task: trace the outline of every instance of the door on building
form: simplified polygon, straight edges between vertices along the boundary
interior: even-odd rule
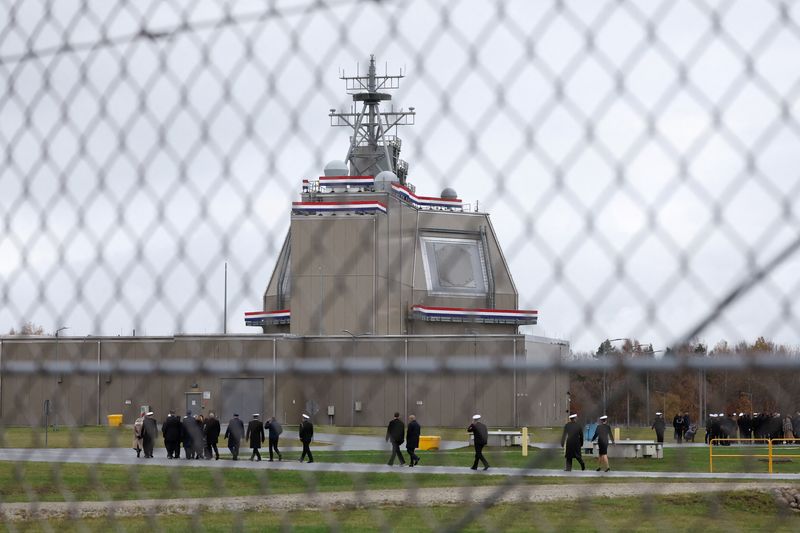
[[[243,420],[249,420],[252,413],[260,413],[263,421],[274,414],[265,412],[264,395],[264,378],[221,378],[220,383],[220,417],[227,419],[237,412]]]
[[[186,398],[186,412],[190,412],[194,415],[201,414],[202,406],[202,392],[185,392]]]

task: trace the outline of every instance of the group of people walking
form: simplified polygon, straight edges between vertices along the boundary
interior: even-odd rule
[[[181,419],[171,410],[163,422],[160,433],[152,410],[139,416],[134,423],[133,429],[134,433],[133,448],[139,458],[144,451],[144,458],[152,458],[156,439],[162,433],[168,459],[179,459],[182,445],[185,459],[219,459],[218,443],[221,430],[220,422],[212,411],[206,418],[201,415],[192,416],[190,411]],[[283,458],[278,446],[283,427],[273,416],[262,425],[259,413],[254,413],[246,428],[238,413],[234,413],[233,418],[229,421],[224,435],[233,460],[238,460],[242,440],[247,441],[251,450],[250,460],[262,461],[260,450],[264,442],[268,441],[269,461],[273,461],[276,455],[280,462]],[[313,426],[308,415],[303,413],[299,429],[299,436],[303,446],[303,451],[300,459],[302,463],[307,457],[309,463],[314,462],[310,447],[314,433]]]

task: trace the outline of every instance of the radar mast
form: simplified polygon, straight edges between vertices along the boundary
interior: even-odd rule
[[[398,89],[400,81],[404,76],[402,69],[398,75],[389,75],[387,69],[385,75],[377,75],[374,55],[370,55],[368,74],[364,75],[347,76],[341,71],[340,79],[344,80],[348,94],[352,95],[353,101],[349,112],[341,112],[331,109],[329,115],[332,126],[345,126],[353,129],[345,161],[349,164],[350,175],[374,175],[387,170],[395,173],[401,182],[405,185],[408,166],[406,162],[400,159],[401,142],[396,133],[397,126],[414,125],[415,107],[409,107],[408,111],[396,110],[388,104],[391,100],[391,95],[385,91]],[[381,102],[387,102],[388,110],[381,110]]]

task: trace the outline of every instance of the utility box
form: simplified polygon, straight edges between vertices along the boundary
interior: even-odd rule
[[[361,412],[362,410],[362,402],[360,401],[355,401],[354,404],[354,411],[357,412]]]
[[[328,416],[334,416],[335,414],[335,406],[331,405],[330,404],[327,408],[327,412]]]

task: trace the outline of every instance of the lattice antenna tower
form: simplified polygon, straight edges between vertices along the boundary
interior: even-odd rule
[[[362,75],[357,71],[356,76],[347,76],[341,70],[340,79],[345,81],[347,92],[354,98],[349,112],[338,112],[334,109],[330,109],[331,126],[349,126],[353,131],[345,160],[349,165],[350,175],[375,175],[386,170],[393,172],[397,175],[401,183],[405,183],[408,167],[406,162],[400,159],[401,142],[396,133],[398,126],[413,125],[415,117],[415,108],[395,110],[390,104],[391,95],[385,91],[399,89],[400,80],[405,76],[401,68],[399,75],[388,75],[388,65],[384,75],[377,75],[374,55],[370,55],[368,74]],[[381,104],[385,102],[389,110],[381,110]]]

